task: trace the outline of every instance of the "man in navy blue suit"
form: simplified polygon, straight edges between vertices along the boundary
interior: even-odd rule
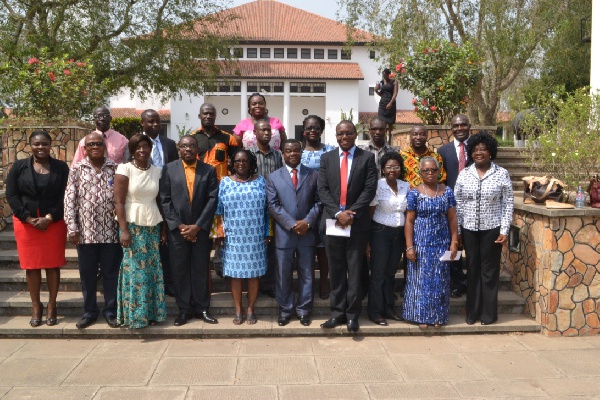
[[[276,299],[280,307],[280,312],[278,322],[279,326],[286,326],[294,314],[298,316],[302,325],[307,326],[311,324],[310,315],[312,310],[313,296],[312,288],[313,284],[313,263],[317,240],[318,229],[316,225],[321,206],[317,192],[317,184],[318,172],[310,169],[300,164],[302,151],[301,143],[294,139],[287,139],[282,146],[283,158],[285,165],[269,175],[267,183],[267,196],[269,210],[276,223],[275,228],[275,237],[276,255],[278,264],[275,273],[275,287]],[[292,284],[293,276],[293,260],[295,251],[298,258],[298,302],[294,311],[294,296]]]

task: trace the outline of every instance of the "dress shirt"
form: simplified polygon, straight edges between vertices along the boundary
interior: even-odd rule
[[[455,149],[457,157],[457,160],[460,160],[460,144],[461,142],[455,139],[454,138],[453,142]],[[464,148],[465,154],[465,159],[467,163],[469,159],[468,154],[468,137],[463,143],[465,144]]]
[[[119,164],[129,161],[125,158],[128,153],[128,146],[129,140],[123,135],[112,129],[110,129],[103,133],[105,139],[105,156],[110,160],[117,164]],[[82,138],[79,143],[76,152],[75,152],[71,166],[73,167],[76,163],[87,157],[87,154],[85,148],[85,138]],[[94,130],[95,133],[102,133],[98,130]]]
[[[358,146],[363,150],[373,153],[375,157],[375,161],[378,172],[380,178],[382,177],[382,173],[380,164],[380,160],[383,155],[388,152],[398,152],[398,149],[386,143],[383,147],[379,148],[374,145],[372,141],[368,143],[370,144]]]
[[[422,155],[417,155],[412,147],[410,147],[406,150],[399,153],[403,159],[404,173],[403,180],[409,183],[412,189],[422,183],[422,179],[420,175],[420,160],[425,157],[432,157],[437,160],[440,166],[440,170],[438,176],[438,182],[440,183],[446,181],[446,172],[444,168],[441,155],[429,149]]]
[[[258,175],[263,176],[266,180],[269,174],[284,166],[282,155],[280,151],[270,147],[268,152],[264,153],[259,149],[257,145],[252,146],[248,149],[256,156],[257,160],[258,171]]]
[[[348,154],[347,158],[348,168],[347,172],[348,176],[348,182],[351,174],[351,170],[352,162],[356,146],[353,146],[352,148],[348,150]],[[342,163],[344,156],[344,151],[340,148],[338,148],[340,160],[340,168]]]
[[[292,178],[293,174],[292,170],[295,169],[291,167],[286,164],[285,166],[287,169],[291,179],[291,176]],[[297,175],[299,175],[302,164],[298,164],[295,168],[297,172]]]
[[[161,169],[165,162],[165,158],[164,153],[160,139],[158,135],[157,136],[155,139],[153,139],[148,135],[145,132],[142,134],[146,135],[152,140],[153,144],[153,150],[151,151],[154,151],[154,148],[158,148],[158,149],[163,165],[159,166]],[[152,152],[151,154],[151,160],[152,158]]]
[[[410,190],[410,183],[397,179],[397,194],[395,194],[384,178],[378,180],[376,195],[370,205],[375,207],[375,211],[373,217],[373,221],[386,226],[395,228],[400,227],[405,225],[405,213],[407,206],[407,195]]]
[[[186,185],[188,190],[189,200],[191,204],[193,197],[193,190],[195,179],[196,169],[197,165],[197,161],[194,163],[190,165],[186,163],[182,160],[185,175],[186,181]]]
[[[512,218],[514,203],[512,184],[508,171],[492,162],[484,177],[480,179],[474,164],[465,168],[459,175],[454,190],[457,203],[457,213],[459,225],[459,229],[464,228],[471,231],[488,230],[500,226],[500,233],[504,235],[508,234]]]
[[[115,211],[113,189],[113,182],[117,164],[105,158],[104,163],[98,175],[87,157],[71,169],[68,180],[64,204],[64,215],[68,233],[80,233],[80,244],[111,243],[118,243],[118,224],[115,218]]]
[[[205,133],[201,127],[196,131],[191,134],[197,139],[199,148],[198,159],[214,167],[217,173],[217,178],[219,181],[225,176],[229,176],[228,165],[228,159],[233,157],[233,156],[239,147],[236,139],[230,134],[220,130],[216,125],[213,134],[209,136]],[[225,156],[222,162],[216,159],[216,153],[217,149],[223,151]]]

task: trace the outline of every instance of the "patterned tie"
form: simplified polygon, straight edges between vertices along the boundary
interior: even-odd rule
[[[465,146],[464,142],[461,142],[459,146],[460,155],[459,156],[459,173],[464,169],[466,165]]]
[[[293,176],[292,177],[292,181],[294,185],[294,186],[297,190],[298,184],[297,172],[298,172],[296,168],[293,168],[292,171]]]
[[[162,168],[163,166],[162,158],[159,151],[158,146],[159,140],[157,139],[152,139],[153,143],[152,157],[153,165],[157,167]]]
[[[340,171],[340,180],[341,186],[340,199],[340,203],[341,207],[345,209],[346,203],[347,192],[348,178],[348,157],[349,151],[343,151],[344,156],[341,164]]]

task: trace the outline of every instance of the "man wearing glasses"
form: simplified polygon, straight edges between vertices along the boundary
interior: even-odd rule
[[[401,179],[408,182],[412,189],[421,184],[422,180],[420,174],[420,160],[424,157],[432,157],[436,159],[440,167],[438,178],[439,183],[446,181],[446,174],[441,156],[427,147],[428,137],[428,130],[424,125],[420,124],[412,127],[410,131],[410,143],[411,147],[404,151],[399,152],[403,158],[404,170],[404,175]]]
[[[93,110],[93,118],[96,128],[95,132],[99,132],[104,136],[106,152],[105,154],[108,159],[117,164],[127,162],[128,154],[127,148],[128,144],[128,140],[125,136],[114,130],[109,128],[112,118],[110,114],[110,110],[104,106],[100,106]],[[86,157],[85,142],[85,138],[82,138],[79,143],[72,162],[71,167]]]

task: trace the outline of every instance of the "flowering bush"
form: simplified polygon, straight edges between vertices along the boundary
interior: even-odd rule
[[[78,119],[83,115],[91,112],[106,96],[106,82],[97,85],[93,66],[89,61],[69,59],[65,56],[58,58],[46,58],[43,51],[39,57],[32,57],[23,63],[15,64],[7,64],[0,67],[0,74],[4,76],[1,83],[2,90],[13,109],[13,115],[22,118],[42,118],[47,120],[58,119]]]
[[[427,124],[442,124],[448,122],[453,115],[465,112],[469,101],[469,92],[477,83],[481,77],[480,60],[472,46],[468,43],[460,45],[451,42],[437,41],[422,42],[415,48],[413,53],[404,59],[400,59],[396,69],[396,78],[400,88],[410,91],[415,95],[412,101],[416,114]]]

